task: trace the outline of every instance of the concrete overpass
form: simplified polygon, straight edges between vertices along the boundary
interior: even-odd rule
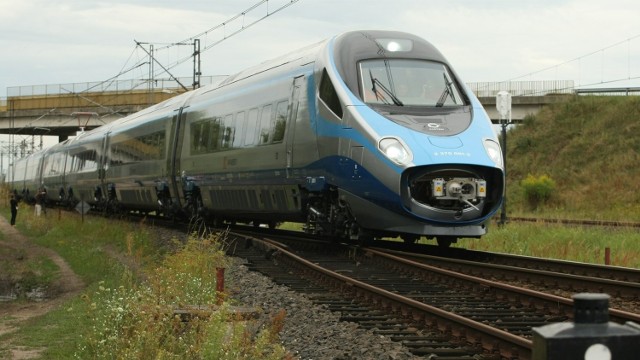
[[[516,96],[512,97],[512,121],[519,122],[523,120],[526,116],[535,114],[543,108],[544,106],[561,102],[564,102],[574,95],[564,94],[559,95],[553,94],[555,95],[533,96]],[[492,97],[479,97],[479,99],[493,123],[499,123],[500,116],[496,108],[496,96]]]
[[[140,89],[140,85],[127,87],[124,83],[96,90],[93,83],[57,85],[44,85],[44,92],[37,87],[23,87],[9,88],[6,103],[0,105],[0,134],[10,134],[26,136],[56,136],[61,141],[73,135],[82,128],[88,130],[105,124],[186,91],[171,82],[159,84],[155,82],[153,88]],[[502,90],[509,91],[512,95],[512,120],[522,120],[525,116],[536,113],[544,106],[566,100],[573,92],[573,82],[569,81],[492,83],[471,83],[467,84],[478,97],[492,120],[500,119],[495,106],[496,101],[495,94]],[[223,76],[204,78],[204,84],[222,80]]]
[[[0,109],[0,134],[39,135],[57,136],[62,140],[73,135],[82,128],[87,130],[100,126],[138,111],[176,95],[176,91],[168,92],[161,89],[150,92],[144,91],[132,91],[125,93],[115,92],[76,94],[39,95],[30,96],[8,97],[5,109]]]

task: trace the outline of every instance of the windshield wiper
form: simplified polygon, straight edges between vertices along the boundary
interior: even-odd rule
[[[445,89],[439,98],[439,99],[435,106],[438,107],[442,107],[444,104],[448,96],[453,96],[453,90],[451,86],[452,84],[452,80],[451,82],[447,80],[446,74],[443,73],[444,81],[446,86]],[[451,97],[454,101],[455,104],[455,98]]]
[[[387,88],[376,78],[372,74],[370,69],[370,77],[372,84],[372,90],[378,100],[386,101],[386,97],[380,95],[381,95],[377,90],[377,86],[387,95],[388,95],[396,106],[404,106],[404,104]]]

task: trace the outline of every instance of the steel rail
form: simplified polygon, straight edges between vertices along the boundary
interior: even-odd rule
[[[621,221],[601,220],[586,220],[564,219],[553,219],[521,217],[508,217],[506,221],[526,222],[570,225],[600,226],[605,227],[619,227],[640,228],[640,223],[636,222]]]
[[[497,282],[474,276],[460,273],[425,264],[387,253],[384,251],[368,248],[363,251],[401,263],[428,271],[484,285],[485,286],[499,289],[511,292],[517,294],[544,300],[565,307],[564,311],[567,313],[573,313],[573,300],[568,298],[562,297],[533,290]],[[609,309],[609,315],[625,321],[632,321],[640,323],[640,314],[632,313],[617,309]]]
[[[496,352],[496,340],[509,344],[511,349],[499,348],[500,352],[518,356],[526,354],[525,359],[530,354],[533,345],[532,341],[496,328],[415,300],[394,293],[349,277],[322,267],[299,256],[287,250],[285,246],[273,240],[267,239],[250,238],[253,240],[263,244],[272,254],[285,257],[303,266],[304,268],[309,269],[321,274],[341,283],[348,285],[351,289],[355,289],[379,296],[412,309],[417,310],[462,327],[475,330],[476,334],[485,338],[482,342],[484,349],[489,352]],[[462,330],[461,333],[466,335],[466,331]],[[487,336],[494,340],[485,339]]]
[[[611,295],[620,294],[631,297],[636,297],[640,296],[640,283],[631,281],[625,281],[592,276],[560,272],[554,270],[550,270],[502,264],[498,263],[491,263],[428,255],[420,254],[409,254],[394,250],[389,250],[380,248],[381,251],[397,255],[401,257],[413,258],[428,261],[431,265],[441,263],[446,267],[464,267],[478,269],[488,274],[522,274],[532,277],[543,279],[546,283],[549,280],[556,280],[560,278],[567,281],[567,283],[576,286],[583,286],[586,284],[594,284],[588,287],[599,289],[598,291],[607,292]],[[605,270],[612,270],[608,268]]]

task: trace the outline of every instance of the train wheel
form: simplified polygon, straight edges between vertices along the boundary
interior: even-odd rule
[[[455,243],[457,239],[454,237],[447,236],[443,236],[441,237],[437,237],[436,239],[438,246],[442,248],[446,248],[450,247],[452,243]]]
[[[200,218],[200,211],[203,207],[203,203],[201,198],[198,194],[192,200],[188,201],[186,209],[186,215],[191,219],[193,219]]]
[[[375,240],[375,237],[371,235],[367,234],[364,234],[358,237],[358,245],[363,246],[371,246]]]
[[[401,236],[402,239],[405,244],[415,244],[419,238],[419,236],[411,234],[406,234]]]

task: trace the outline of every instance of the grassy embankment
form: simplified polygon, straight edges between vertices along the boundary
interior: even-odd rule
[[[216,284],[216,267],[226,267],[229,260],[224,255],[218,237],[191,239],[184,244],[180,242],[158,243],[145,224],[132,225],[107,219],[86,217],[82,223],[78,214],[64,213],[58,220],[58,212],[50,210],[46,217],[35,217],[31,207],[22,204],[18,217],[18,229],[36,243],[53,249],[63,257],[88,286],[81,295],[52,311],[23,323],[9,317],[0,319],[0,325],[19,326],[17,331],[0,336],[0,358],[10,358],[10,349],[20,347],[40,351],[41,358],[47,359],[283,359],[288,357],[276,340],[282,319],[275,318],[273,324],[257,334],[243,322],[229,322],[228,306],[234,302],[230,299],[212,317],[184,323],[173,312],[173,308],[188,305],[215,305],[217,301]],[[30,284],[35,286],[50,284],[50,278],[56,275],[47,261],[32,261],[18,252],[7,251],[1,261],[6,268],[14,267],[17,277],[25,274],[13,265],[26,262],[32,273],[49,275],[36,277]],[[141,267],[140,273],[124,265],[121,258],[113,254],[121,254]],[[2,207],[2,214],[6,217],[9,209]],[[28,301],[20,298],[17,303]]]
[[[507,137],[507,185],[508,215],[545,218],[601,220],[640,222],[640,110],[640,97],[603,97],[590,96],[574,98],[568,102],[546,107],[536,115],[526,118],[524,123],[511,129]],[[459,246],[469,248],[597,263],[603,263],[605,247],[611,248],[612,265],[640,268],[640,233],[638,229],[586,228],[530,224],[509,224],[504,227],[492,226],[488,235],[481,240],[461,240]],[[543,197],[534,197],[541,188],[551,191]],[[537,181],[544,178],[548,182]]]
[[[581,96],[567,102],[543,108],[536,116],[528,117],[523,124],[513,128],[508,132],[507,163],[509,214],[513,216],[521,215],[546,217],[640,222],[640,114],[640,96],[623,97]],[[529,174],[537,178],[545,175],[555,182],[556,188],[547,201],[537,207],[529,202],[523,191],[523,182]]]

